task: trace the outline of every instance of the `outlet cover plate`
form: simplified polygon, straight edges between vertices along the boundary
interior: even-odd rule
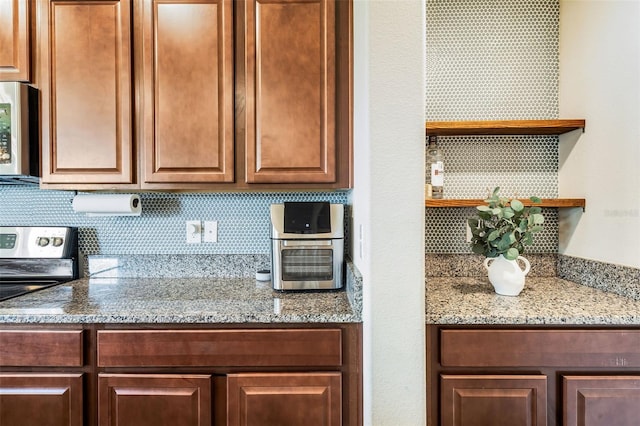
[[[204,221],[204,242],[208,242],[215,243],[218,241],[218,226],[217,221]]]

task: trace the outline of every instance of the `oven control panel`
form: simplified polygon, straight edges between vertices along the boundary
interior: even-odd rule
[[[73,254],[72,251],[77,247],[77,229],[66,227],[0,227],[0,258],[66,258]]]

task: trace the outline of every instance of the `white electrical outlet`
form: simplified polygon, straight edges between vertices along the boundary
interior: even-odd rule
[[[186,222],[186,244],[200,244],[202,241],[201,235],[202,235],[201,223],[200,220],[191,220]]]
[[[204,221],[204,242],[208,242],[215,243],[218,241],[218,226],[217,221]]]
[[[472,238],[472,234],[471,229],[468,223],[466,225],[466,241],[467,243],[471,243]]]

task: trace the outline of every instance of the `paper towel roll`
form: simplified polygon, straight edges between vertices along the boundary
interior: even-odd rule
[[[74,196],[72,204],[74,211],[78,213],[85,213],[89,216],[139,216],[141,213],[141,205],[140,196],[136,194],[83,194]]]

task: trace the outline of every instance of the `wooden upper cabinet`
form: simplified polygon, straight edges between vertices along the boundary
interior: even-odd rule
[[[134,14],[141,19],[142,31],[135,34],[138,57],[139,84],[142,89],[142,116],[143,188],[145,183],[187,183],[234,182],[233,35],[233,5],[231,0],[151,0],[142,2],[142,10]]]
[[[67,189],[133,189],[346,188],[351,186],[352,139],[352,3],[329,0],[248,0],[242,3],[231,0],[32,0],[37,2],[37,59],[42,108],[42,188]]]
[[[336,19],[334,0],[246,0],[244,41],[245,121],[246,179],[247,183],[330,183],[336,181],[336,141],[335,128],[336,104],[335,79],[336,55],[335,29]]]
[[[28,0],[1,0],[0,6],[0,81],[30,81],[30,58],[29,15]]]
[[[39,0],[39,60],[41,68],[42,124],[42,183],[125,184],[134,182],[132,131],[131,12],[130,0],[116,0],[94,1]]]

